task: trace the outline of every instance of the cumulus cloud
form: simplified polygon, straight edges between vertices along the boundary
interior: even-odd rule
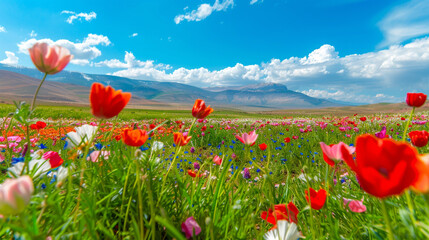
[[[45,42],[51,45],[56,45],[64,47],[68,49],[74,57],[71,63],[81,65],[85,65],[89,63],[89,61],[98,57],[101,56],[101,51],[96,46],[107,46],[111,44],[111,43],[107,36],[100,35],[94,34],[89,34],[82,42],[75,43],[65,39],[61,39],[56,41],[49,39],[40,39],[38,40],[34,38],[18,43],[19,51],[20,53],[28,54],[28,49],[32,47],[36,42]]]
[[[177,15],[174,19],[175,23],[178,24],[183,21],[185,20],[190,21],[200,21],[206,18],[212,14],[214,12],[225,10],[226,10],[230,7],[233,7],[235,1],[231,0],[224,0],[221,2],[218,1],[220,0],[216,0],[214,4],[213,5],[207,4],[209,3],[204,3],[199,6],[198,9],[192,11],[185,14]]]
[[[0,34],[2,32],[6,32],[6,28],[4,26],[0,26]]]
[[[168,65],[156,64],[152,60],[144,61],[137,60],[131,52],[126,52],[124,61],[115,59],[99,62],[95,65],[120,69],[111,73],[112,75],[137,79],[163,81],[173,81],[201,87],[230,86],[236,86],[254,83],[263,83],[272,82],[284,84],[291,89],[307,93],[314,96],[323,96],[342,101],[350,101],[354,98],[359,99],[352,102],[391,101],[401,101],[403,98],[394,98],[390,96],[399,96],[408,91],[429,92],[429,38],[421,38],[404,45],[394,45],[384,50],[359,54],[340,56],[333,46],[326,44],[302,57],[292,57],[284,59],[275,59],[261,64],[245,65],[238,63],[233,66],[218,70],[211,71],[204,67],[192,69],[181,68],[173,69]]]
[[[412,0],[397,7],[387,14],[383,20],[379,22],[379,26],[384,35],[385,39],[380,45],[382,47],[388,46],[392,44],[397,44],[409,39],[429,34],[429,0]]]
[[[93,12],[87,13],[78,13],[71,11],[65,10],[61,12],[61,14],[65,14],[70,15],[66,20],[67,23],[72,24],[74,20],[80,20],[80,21],[84,20],[88,22],[92,20],[92,19],[96,19],[96,13],[92,11]]]
[[[9,51],[5,51],[5,53],[7,57],[7,58],[1,61],[0,62],[0,63],[10,65],[17,65],[18,63],[19,58],[17,56],[16,57],[14,53]]]
[[[119,61],[121,60],[115,59],[107,60],[95,63],[94,65],[97,67],[101,67],[118,68],[124,68],[131,69],[135,68],[152,69],[163,69],[161,70],[169,69],[172,67],[171,66],[163,64],[154,64],[154,61],[150,60],[144,61],[137,60],[132,52],[125,52],[124,62]]]
[[[138,33],[134,33],[129,37],[137,37],[138,35]]]

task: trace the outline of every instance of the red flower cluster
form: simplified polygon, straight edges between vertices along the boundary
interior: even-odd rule
[[[46,123],[41,121],[37,121],[35,124],[31,124],[30,127],[31,129],[35,130],[39,130],[45,128],[47,124]]]

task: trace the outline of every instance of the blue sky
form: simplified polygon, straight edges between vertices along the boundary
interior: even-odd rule
[[[109,74],[137,79],[179,82],[202,87],[237,85],[271,82],[283,83],[291,89],[316,97],[331,98],[343,101],[367,103],[403,101],[406,91],[429,92],[429,0],[396,1],[392,0],[200,0],[114,1],[47,1],[1,0],[0,5],[0,63],[33,67],[26,50],[38,41],[61,45],[70,49],[76,57],[66,70],[82,72]]]

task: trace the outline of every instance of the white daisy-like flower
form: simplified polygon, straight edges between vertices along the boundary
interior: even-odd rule
[[[67,140],[66,140],[68,143],[67,147],[69,148],[73,147],[86,146],[91,139],[93,138],[96,133],[98,129],[98,127],[85,124],[84,126],[78,127],[75,128],[76,132],[70,132],[66,134],[67,136]]]
[[[36,177],[40,177],[42,173],[47,172],[51,169],[51,165],[50,165],[49,161],[42,159],[36,160],[36,159],[28,162],[28,166],[29,172],[31,172],[35,171],[34,175],[32,176]],[[25,176],[25,174],[29,174],[25,171],[23,172],[24,162],[18,162],[13,166],[9,168],[7,170],[15,176],[20,176],[22,171]]]
[[[151,150],[152,152],[156,152],[161,150],[162,148],[163,150],[164,145],[163,143],[159,141],[156,141],[152,143]]]
[[[291,223],[286,220],[281,220],[277,221],[277,228],[274,229],[269,231],[264,235],[264,239],[267,240],[294,240],[298,239],[301,235],[297,228],[297,226],[295,223]]]
[[[60,166],[57,171],[56,175],[58,183],[59,182],[60,182],[64,180],[68,177],[68,168],[63,166]],[[72,166],[73,168],[73,165]]]

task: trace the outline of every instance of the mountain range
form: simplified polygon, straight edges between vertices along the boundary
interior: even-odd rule
[[[200,88],[180,83],[137,80],[109,75],[95,74],[88,74],[76,72],[63,71],[54,75],[48,75],[39,95],[41,100],[65,104],[87,104],[89,89],[93,82],[99,82],[133,94],[132,105],[148,105],[152,107],[173,108],[192,105],[195,99],[201,98],[211,105],[218,108],[249,109],[290,109],[331,107],[345,105],[324,99],[314,98],[301,93],[289,90],[284,84],[269,83],[236,87],[208,88]],[[4,91],[0,92],[0,99],[5,100],[21,98],[31,98],[43,74],[36,69],[0,64],[0,85]]]

